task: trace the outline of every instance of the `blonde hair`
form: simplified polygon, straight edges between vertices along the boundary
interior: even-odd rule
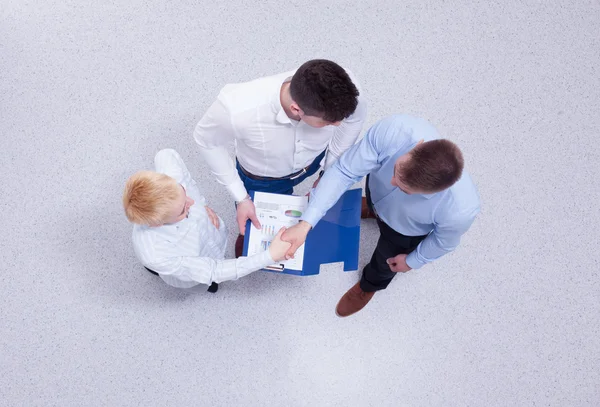
[[[173,178],[163,174],[151,171],[139,171],[130,177],[126,184],[123,196],[123,204],[126,216],[133,223],[148,225],[158,225],[164,223],[172,210],[172,203],[180,197],[178,184]]]

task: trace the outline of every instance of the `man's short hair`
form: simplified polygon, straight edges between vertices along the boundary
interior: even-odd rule
[[[332,61],[321,59],[316,59],[304,63],[293,76],[290,85],[291,97],[307,115],[319,117],[330,123],[341,121],[350,116],[357,108],[359,92],[344,69]]]
[[[172,177],[159,173],[151,171],[139,171],[130,177],[126,184],[123,196],[123,204],[126,215],[130,222],[146,225],[159,225],[164,223],[167,218],[171,215],[173,204],[179,197],[179,184]]]
[[[464,166],[464,162],[462,153],[457,145],[450,141],[445,139],[438,139],[425,142],[418,145],[409,152],[409,160],[401,164],[396,170],[396,176],[407,186],[426,193],[432,193],[441,191],[450,187],[460,179]]]

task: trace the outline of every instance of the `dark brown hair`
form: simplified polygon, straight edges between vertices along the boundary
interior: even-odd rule
[[[426,193],[432,193],[441,191],[448,188],[458,181],[461,177],[464,165],[463,155],[458,146],[449,140],[443,139],[438,139],[425,142],[418,145],[408,153],[410,158],[405,162],[400,164],[396,169],[396,176],[407,186]]]
[[[319,117],[328,122],[338,122],[350,116],[357,108],[359,92],[344,69],[332,61],[321,59],[316,59],[304,63],[293,76],[290,85],[291,97],[307,115]]]

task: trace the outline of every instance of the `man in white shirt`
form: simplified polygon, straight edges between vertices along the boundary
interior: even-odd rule
[[[155,171],[141,171],[131,176],[127,182],[123,197],[123,204],[127,218],[134,224],[132,237],[135,253],[142,264],[150,271],[158,275],[168,284],[174,287],[196,291],[204,284],[211,286],[210,292],[216,292],[218,282],[229,280],[235,280],[283,259],[290,244],[279,239],[284,229],[279,231],[268,250],[253,256],[227,260],[223,259],[227,244],[227,231],[223,222],[208,206],[178,153],[171,149],[165,149],[158,152],[155,157]]]
[[[356,142],[366,117],[366,103],[359,96],[358,85],[352,74],[333,62],[326,60],[310,60],[296,70],[244,83],[226,85],[196,127],[194,137],[200,147],[200,151],[218,182],[226,187],[236,202],[238,227],[241,233],[236,242],[236,256],[241,255],[246,220],[250,219],[256,228],[260,228],[254,205],[248,194],[248,190],[286,194],[292,194],[294,186],[315,173],[322,166],[325,171],[349,148]],[[226,146],[233,141],[235,145],[236,162],[227,154]]]

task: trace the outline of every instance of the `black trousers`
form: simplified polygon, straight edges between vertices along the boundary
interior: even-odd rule
[[[392,271],[387,263],[387,259],[397,256],[399,254],[408,254],[412,252],[427,235],[421,236],[406,236],[396,231],[377,217],[377,222],[380,232],[380,236],[377,245],[370,261],[364,268],[360,284],[361,289],[366,292],[372,292],[385,289],[396,275],[397,273]],[[366,187],[366,191],[367,203],[372,212],[373,208],[368,184],[370,179],[367,176]]]

